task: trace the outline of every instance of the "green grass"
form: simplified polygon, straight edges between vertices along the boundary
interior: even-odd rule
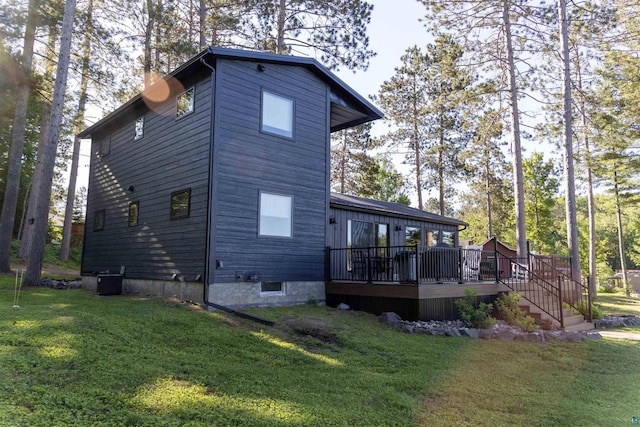
[[[623,291],[615,293],[599,293],[595,303],[600,306],[603,311],[607,314],[633,315],[640,316],[640,299],[627,296]]]
[[[602,340],[577,344],[537,344],[405,335],[379,323],[374,315],[309,306],[250,310],[254,314],[277,321],[276,327],[266,327],[225,314],[205,312],[189,305],[129,296],[99,297],[90,292],[34,288],[22,290],[18,309],[13,309],[13,277],[0,277],[0,426],[331,426],[437,426],[468,425],[597,426],[630,424],[631,416],[640,415],[637,393],[640,371],[628,368],[640,364],[638,342]]]

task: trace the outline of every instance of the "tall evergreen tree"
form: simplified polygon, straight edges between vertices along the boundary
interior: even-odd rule
[[[532,250],[543,254],[556,253],[556,244],[559,234],[554,223],[553,210],[556,202],[559,185],[558,181],[555,177],[556,172],[554,162],[550,160],[545,161],[542,153],[534,152],[523,162],[525,197],[525,211],[527,216],[528,232]]]
[[[38,195],[35,211],[35,221],[29,258],[23,282],[28,285],[39,285],[44,255],[44,248],[48,224],[48,217],[51,194],[51,187],[55,163],[56,153],[62,120],[64,102],[71,49],[72,35],[76,4],[75,0],[66,0],[64,9],[59,56],[56,74],[56,81],[52,101],[52,107],[48,133],[48,148],[43,159],[43,173],[39,188],[33,189]]]
[[[453,0],[442,2],[431,0],[421,0],[428,10],[426,21],[431,23],[432,33],[445,30],[455,35],[457,39],[464,41],[463,47],[473,53],[473,58],[470,65],[487,73],[497,82],[502,82],[502,86],[497,87],[498,93],[503,90],[507,91],[510,116],[509,125],[511,140],[511,152],[513,157],[514,201],[516,224],[517,251],[520,258],[526,254],[526,229],[524,207],[524,197],[519,99],[522,93],[523,80],[530,68],[525,54],[534,50],[530,45],[529,39],[525,33],[525,28],[537,26],[532,17],[532,5],[528,2],[509,0]]]
[[[244,31],[246,47],[270,51],[278,53],[307,55],[311,53],[330,69],[338,70],[341,66],[350,69],[366,69],[375,53],[369,49],[369,40],[367,29],[373,7],[366,0],[248,0],[249,12],[244,18],[241,27]]]
[[[382,84],[378,94],[374,98],[380,105],[385,113],[385,120],[393,126],[393,130],[386,134],[383,138],[391,148],[405,153],[405,162],[411,166],[413,170],[415,189],[417,193],[419,210],[424,208],[423,187],[424,165],[422,155],[428,143],[426,136],[429,130],[423,110],[424,106],[428,104],[429,100],[428,84],[425,78],[427,63],[424,53],[416,45],[407,49],[401,59],[403,65],[395,68],[395,75]]]
[[[32,66],[37,17],[39,4],[38,0],[29,0],[28,15],[25,31],[21,65],[22,74],[18,82],[18,88],[12,132],[12,140],[9,157],[7,175],[0,219],[0,272],[10,272],[10,255],[11,243],[14,233],[15,219],[20,180],[20,174],[24,147],[28,102],[31,89]]]

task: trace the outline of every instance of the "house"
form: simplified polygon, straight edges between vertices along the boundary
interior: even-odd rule
[[[183,298],[228,306],[303,303],[310,299],[325,300],[325,260],[330,212],[330,133],[383,117],[381,112],[314,59],[210,47],[83,132],[78,136],[91,139],[91,160],[82,266],[83,281],[86,287],[97,287],[99,275],[122,275],[124,291],[164,295],[180,294]]]
[[[527,271],[512,283],[503,280],[496,268],[481,268],[489,255],[508,272],[517,262],[495,249],[489,254],[477,248],[460,248],[458,232],[467,226],[464,222],[392,203],[330,193],[330,133],[382,118],[381,112],[314,59],[220,48],[208,48],[78,135],[91,141],[91,160],[81,273],[84,287],[102,289],[108,281],[112,289],[164,296],[175,295],[215,307],[298,304],[317,299],[333,306],[345,301],[354,308],[374,312],[395,311],[406,319],[441,319],[457,317],[454,301],[464,295],[467,288],[475,289],[480,300],[491,301],[499,292],[531,285],[553,288],[554,284]],[[557,312],[563,308],[559,297],[542,308],[563,322]]]

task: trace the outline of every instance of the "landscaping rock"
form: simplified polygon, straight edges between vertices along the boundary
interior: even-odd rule
[[[392,326],[396,327],[401,320],[402,320],[400,316],[397,314],[393,312],[383,312],[379,317],[379,321],[382,323],[388,324]]]
[[[40,284],[42,286],[60,290],[65,289],[77,289],[81,288],[81,279],[75,279],[71,280],[67,279],[60,279],[42,278]]]
[[[634,326],[640,325],[640,317],[633,315],[610,315],[600,319],[595,319],[594,324],[595,328],[599,329],[614,328]]]
[[[462,336],[464,336],[476,339],[479,338],[479,333],[477,329],[474,329],[464,328],[460,331]]]
[[[342,310],[350,310],[350,306],[344,303],[340,303],[337,307],[337,309]]]
[[[386,312],[379,317],[380,322],[389,324],[406,333],[412,333],[436,336],[467,337],[475,339],[496,339],[506,341],[516,340],[521,342],[542,343],[555,341],[566,342],[578,342],[601,338],[597,332],[570,332],[554,330],[548,331],[525,332],[502,321],[498,321],[491,329],[474,329],[466,327],[460,320],[448,321],[418,321],[412,322],[402,320],[396,313]]]
[[[505,341],[513,341],[516,337],[517,334],[510,330],[506,329],[495,332],[494,334],[497,339]]]

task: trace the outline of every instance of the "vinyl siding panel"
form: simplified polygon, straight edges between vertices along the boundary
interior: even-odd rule
[[[236,271],[245,278],[249,274],[257,274],[260,280],[289,281],[324,280],[324,253],[327,206],[326,201],[326,182],[328,171],[326,153],[328,141],[327,86],[313,74],[302,67],[265,64],[265,72],[257,72],[256,63],[241,61],[217,60],[217,103],[221,106],[218,111],[215,139],[213,198],[214,230],[210,265],[215,265],[215,259],[223,262],[224,268],[215,270],[209,281],[224,282],[236,282]],[[293,200],[293,232],[291,238],[258,236],[259,196],[260,192],[291,196]],[[261,93],[263,89],[279,95],[295,99],[294,139],[284,138],[260,132]]]
[[[197,274],[205,274],[209,184],[209,167],[212,118],[212,85],[207,73],[192,77],[184,86],[195,88],[194,113],[175,120],[175,93],[153,111],[146,108],[137,108],[126,121],[122,122],[105,137],[111,137],[111,153],[101,158],[96,155],[102,135],[95,137],[92,143],[92,156],[87,211],[87,227],[82,269],[84,275],[103,271],[118,272],[125,265],[127,278],[169,279],[172,274],[183,274],[187,280],[193,280]],[[189,219],[170,220],[170,197],[172,192],[191,188],[191,206]],[[139,218],[137,226],[128,227],[128,214],[129,202],[139,201]],[[93,232],[93,216],[95,211],[105,209],[105,226],[103,231]],[[135,122],[143,114],[145,119],[143,138],[134,141]],[[129,186],[134,186],[134,192],[128,191]]]

